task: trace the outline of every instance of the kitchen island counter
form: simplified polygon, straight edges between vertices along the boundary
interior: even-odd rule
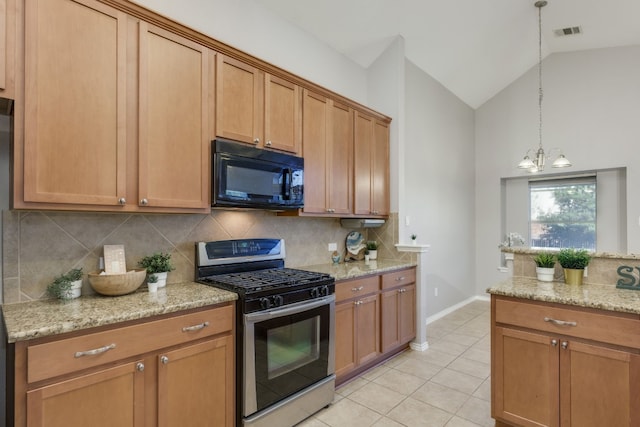
[[[545,282],[539,281],[535,278],[520,276],[515,276],[486,289],[489,294],[546,302],[626,313],[640,314],[640,292],[635,290],[619,289],[612,285],[595,284],[569,285],[562,282]]]
[[[132,294],[112,297],[97,295],[85,296],[67,301],[52,299],[7,304],[2,306],[7,341],[11,343],[19,341],[59,334],[134,320],[237,300],[237,294],[220,289],[192,282],[185,282],[168,285],[155,293],[150,293],[144,286]]]

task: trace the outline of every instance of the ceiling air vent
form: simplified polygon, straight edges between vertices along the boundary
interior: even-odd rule
[[[554,30],[554,34],[557,36],[561,37],[562,36],[566,36],[578,34],[582,34],[582,30],[580,26],[576,26],[572,27],[568,27]]]

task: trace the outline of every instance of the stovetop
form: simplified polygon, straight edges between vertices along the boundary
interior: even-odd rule
[[[275,290],[284,290],[303,287],[310,284],[314,284],[332,278],[325,274],[289,268],[272,268],[270,269],[215,275],[203,278],[202,281],[220,286],[233,291],[241,293],[244,295]]]
[[[325,297],[335,293],[335,279],[327,274],[289,268],[284,268],[284,241],[280,239],[242,239],[229,241],[202,242],[196,243],[198,264],[196,268],[196,281],[238,293],[239,305],[243,314]]]

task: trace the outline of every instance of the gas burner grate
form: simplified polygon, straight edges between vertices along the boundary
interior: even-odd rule
[[[230,273],[212,276],[202,279],[209,283],[222,285],[230,289],[244,290],[245,293],[261,291],[268,289],[279,289],[304,285],[328,278],[325,274],[301,270],[285,268],[273,268],[246,272]]]

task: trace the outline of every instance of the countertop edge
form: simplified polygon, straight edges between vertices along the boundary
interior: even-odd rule
[[[614,312],[635,314],[640,315],[640,291],[619,289],[612,285],[589,284],[577,285],[568,285],[562,282],[541,282],[534,278],[516,276],[486,288],[486,292],[492,295],[496,295],[571,306],[603,310]]]
[[[115,324],[193,309],[237,300],[237,294],[231,292],[192,282],[170,284],[156,293],[149,293],[145,286],[132,294],[115,297],[108,297],[97,295],[84,296],[70,301],[62,301],[51,299],[5,304],[1,306],[7,342],[11,343]]]

